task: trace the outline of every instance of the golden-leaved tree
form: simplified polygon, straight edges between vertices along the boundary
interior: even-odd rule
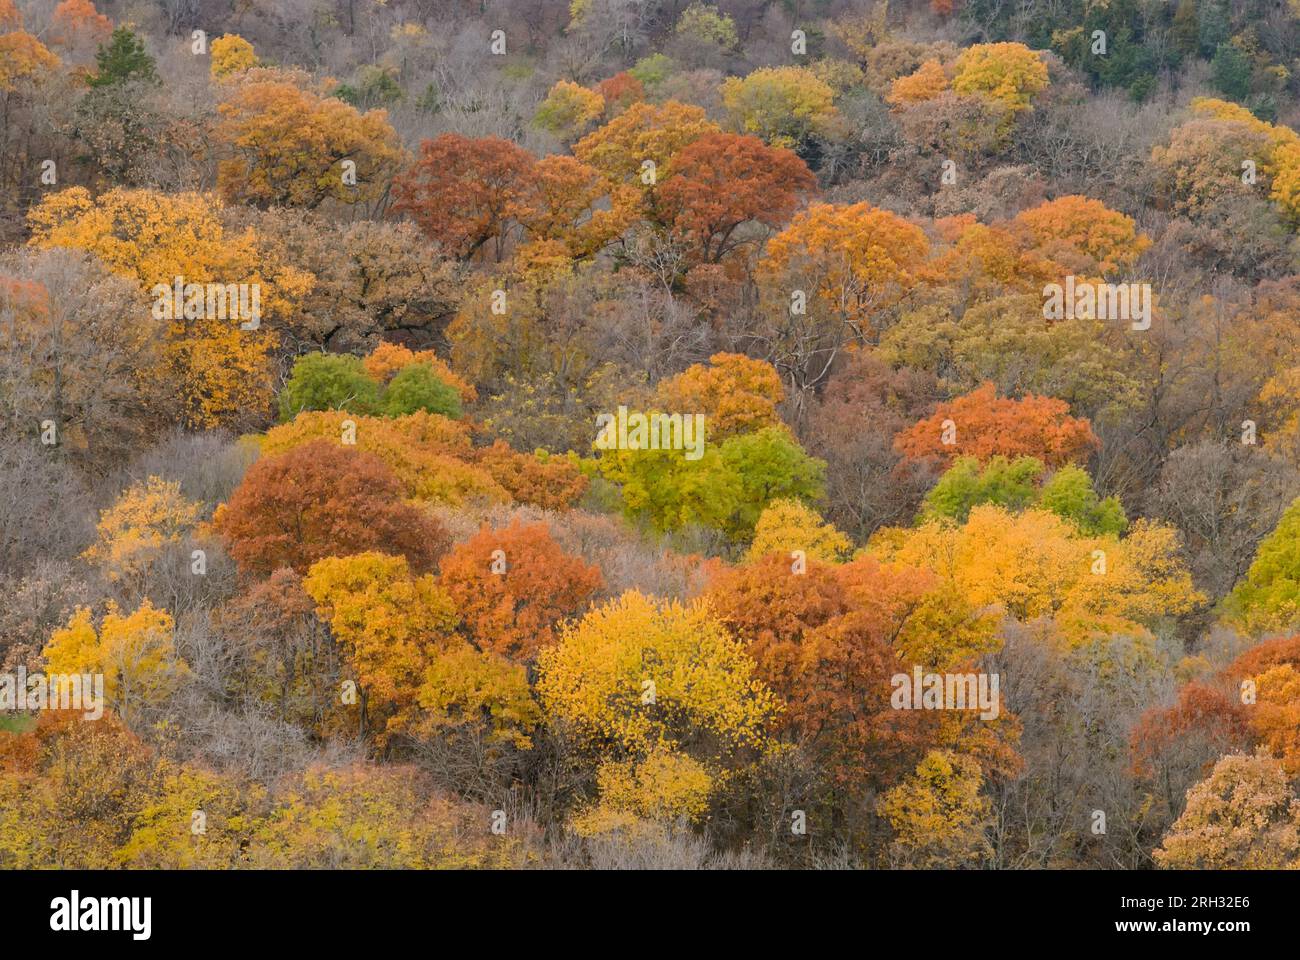
[[[206,308],[187,318],[182,304],[173,304],[161,364],[154,378],[160,389],[172,389],[179,399],[182,422],[197,429],[223,425],[239,427],[262,420],[271,395],[272,368],[270,354],[277,342],[274,324],[289,313],[296,298],[311,287],[311,276],[286,265],[266,261],[253,230],[233,235],[223,225],[219,202],[200,193],[171,195],[149,190],[115,189],[94,198],[85,188],[76,187],[50,194],[30,212],[31,243],[42,248],[65,247],[89,251],[105,263],[110,269],[134,281],[155,303],[155,313],[165,304],[154,289],[160,285],[173,291],[177,277],[184,284],[246,284],[258,287],[262,316],[257,330],[237,317],[212,316]]]
[[[168,613],[155,607],[146,598],[134,612],[124,615],[112,601],[97,630],[89,608],[80,608],[65,627],[54,632],[42,653],[50,675],[103,674],[105,703],[129,722],[139,716],[141,710],[158,703],[172,692],[189,671],[185,662],[177,656],[173,642],[174,622]]]
[[[633,590],[589,612],[582,620],[562,628],[557,644],[540,651],[537,689],[549,722],[572,737],[596,767],[599,796],[593,805],[583,810],[576,825],[581,833],[599,833],[645,819],[700,818],[720,780],[752,759],[765,742],[767,722],[777,708],[771,691],[755,676],[754,662],[705,605],[657,601]]]

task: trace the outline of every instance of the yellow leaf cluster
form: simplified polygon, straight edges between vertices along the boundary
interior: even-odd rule
[[[125,719],[142,706],[156,704],[168,695],[188,672],[187,664],[177,657],[172,638],[174,623],[168,612],[154,607],[147,599],[130,615],[123,615],[112,601],[97,633],[88,608],[79,608],[66,627],[54,631],[42,653],[46,660],[48,674],[103,674],[105,701]]]
[[[1101,633],[1127,632],[1141,634],[1160,617],[1187,613],[1204,601],[1177,555],[1177,531],[1144,520],[1134,524],[1126,538],[1080,536],[1076,528],[1052,513],[1031,509],[1015,515],[996,505],[975,507],[964,526],[935,520],[913,530],[881,530],[872,540],[868,550],[881,559],[929,569],[946,580],[976,609],[987,608],[1022,621],[1054,616],[1069,643],[1083,643]]]
[[[382,418],[353,415],[345,411],[305,411],[290,422],[271,429],[258,441],[262,454],[269,456],[280,454],[319,439],[342,443],[347,421],[355,425],[355,448],[375,455],[390,467],[411,500],[427,503],[463,504],[471,501],[510,502],[510,495],[486,470],[468,461],[471,450],[468,426],[440,415],[421,411],[397,418]]]
[[[182,495],[179,482],[169,482],[153,475],[146,481],[127,488],[110,508],[102,511],[97,528],[97,540],[82,556],[102,568],[111,581],[136,576],[145,571],[164,546],[177,542],[198,523],[203,509],[202,504],[186,500]]]
[[[1049,80],[1048,69],[1039,54],[1022,44],[1014,42],[976,44],[965,49],[956,61],[952,89],[959,93],[980,95],[999,103],[1016,112],[1029,108],[1033,97],[1047,87]]]
[[[657,749],[673,749],[705,732],[734,747],[762,743],[764,724],[777,707],[772,693],[754,677],[754,665],[740,642],[734,639],[703,603],[658,602],[637,591],[630,591],[587,614],[581,621],[563,628],[559,643],[540,652],[537,691],[549,716],[570,728],[588,745],[612,744],[631,755],[646,755]]]
[[[252,229],[232,235],[223,227],[219,202],[202,194],[166,194],[149,190],[114,189],[94,199],[85,188],[75,187],[48,195],[28,215],[33,245],[41,248],[66,247],[91,252],[115,272],[132,279],[151,300],[156,284],[171,288],[177,276],[186,284],[258,285],[263,316],[258,330],[242,330],[239,319],[170,319],[163,364],[156,380],[177,392],[185,424],[199,429],[259,417],[271,398],[271,353],[278,339],[266,321],[284,318],[315,281],[311,275],[266,258]]]
[[[755,535],[746,559],[755,560],[771,552],[777,552],[788,556],[794,550],[802,550],[808,558],[833,563],[841,562],[846,559],[852,545],[848,537],[831,524],[824,521],[814,510],[797,500],[784,499],[774,501],[764,509],[755,527]]]

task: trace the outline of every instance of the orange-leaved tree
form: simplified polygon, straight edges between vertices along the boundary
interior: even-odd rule
[[[600,569],[562,551],[544,523],[522,524],[517,518],[506,528],[495,530],[485,527],[469,539],[455,546],[440,563],[440,583],[453,599],[475,646],[521,661],[532,660],[538,650],[553,643],[555,627],[561,620],[580,615],[595,594],[605,587]]]
[[[737,229],[750,222],[776,229],[786,225],[802,200],[814,193],[817,182],[802,159],[787,149],[769,147],[755,136],[718,133],[702,136],[681,150],[674,158],[672,175],[664,184],[655,204],[659,215],[675,235],[690,243],[695,255],[700,261],[718,263],[744,240]]]
[[[248,203],[263,209],[275,206],[317,207],[329,198],[344,203],[370,202],[386,192],[390,181],[407,157],[384,109],[362,112],[335,97],[323,97],[305,88],[290,75],[255,67],[230,86],[227,96],[218,107],[222,119],[216,132],[232,155],[219,165],[218,186],[226,200]]]
[[[402,486],[389,468],[374,455],[319,439],[278,456],[266,457],[254,463],[228,502],[217,509],[213,525],[225,538],[242,573],[265,577],[279,567],[291,567],[302,574],[319,559],[374,550],[406,557],[417,572],[431,569],[448,545],[448,535],[440,523],[404,502]]]
[[[1088,420],[1070,416],[1068,403],[1054,398],[1030,395],[1022,399],[998,398],[993,383],[986,383],[970,393],[938,405],[934,414],[899,433],[895,440],[895,447],[908,458],[936,457],[947,463],[965,455],[984,462],[997,455],[1009,458],[1034,457],[1053,467],[1084,460],[1101,445]]]
[[[421,143],[418,160],[394,182],[395,210],[408,213],[426,236],[439,242],[449,255],[467,260],[493,241],[496,260],[501,259],[510,228],[527,208],[527,196],[533,185],[535,160],[527,150],[499,137],[470,138],[456,133],[445,133]]]

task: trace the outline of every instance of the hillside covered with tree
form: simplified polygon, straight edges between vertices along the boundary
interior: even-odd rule
[[[1229,0],[1079,2],[663,0],[0,0],[0,867],[1300,868],[1300,4]],[[101,679],[103,715],[28,700],[26,677]]]

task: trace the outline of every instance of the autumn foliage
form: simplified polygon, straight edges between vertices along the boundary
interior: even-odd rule
[[[555,629],[562,620],[579,615],[604,584],[600,570],[562,551],[543,524],[521,524],[516,521],[502,530],[484,529],[455,547],[441,560],[439,582],[455,602],[468,632],[480,649],[496,652],[515,660],[527,661],[553,642]]]
[[[487,868],[1244,869],[1300,867],[1300,134],[1294,129],[1299,2],[1135,4],[751,4],[611,2],[455,4],[221,4],[0,0],[0,869]],[[104,679],[102,713],[14,698],[18,677],[72,691],[67,675]]]
[[[336,555],[378,550],[407,558],[416,571],[430,570],[447,547],[447,536],[436,521],[403,502],[400,482],[378,457],[363,451],[346,450],[336,443],[318,440],[277,456],[266,457],[255,463],[228,502],[219,508],[213,526],[229,541],[230,551],[246,574],[266,576],[279,567],[290,567],[302,573],[319,560]]]
[[[999,398],[994,384],[986,383],[970,393],[938,406],[934,414],[898,434],[894,443],[905,456],[916,458],[932,456],[951,461],[960,456],[972,456],[981,462],[998,455],[1008,457],[1031,456],[1055,467],[1084,459],[1100,446],[1087,420],[1070,417],[1068,404],[1051,397],[1028,396],[1022,399]]]

